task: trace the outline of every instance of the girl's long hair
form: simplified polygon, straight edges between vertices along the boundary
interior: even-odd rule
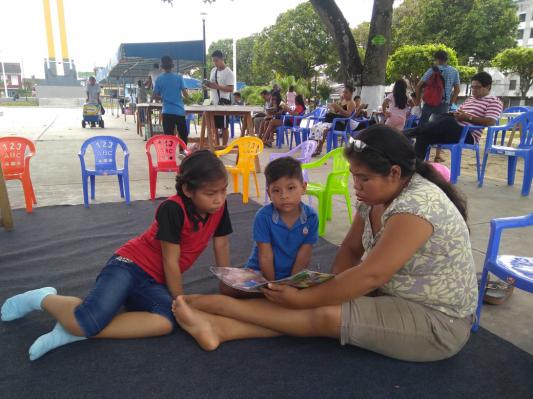
[[[407,93],[407,86],[406,82],[402,79],[395,81],[395,83],[393,89],[393,94],[395,105],[400,109],[404,109],[407,105],[408,100]]]

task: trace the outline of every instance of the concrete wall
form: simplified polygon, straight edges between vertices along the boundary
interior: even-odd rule
[[[84,104],[86,97],[85,88],[80,86],[52,86],[38,85],[36,88],[36,92],[39,102],[39,106],[45,106],[54,107],[58,106],[73,107],[77,107]]]

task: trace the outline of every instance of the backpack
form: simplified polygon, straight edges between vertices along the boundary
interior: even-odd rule
[[[440,70],[437,66],[434,66],[432,74],[427,81],[424,90],[423,97],[423,101],[430,106],[436,107],[441,105],[444,98],[444,94],[445,82]]]

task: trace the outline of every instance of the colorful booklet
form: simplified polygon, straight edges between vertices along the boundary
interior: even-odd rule
[[[223,282],[230,287],[243,291],[250,292],[261,292],[261,288],[265,287],[267,284],[272,283],[291,286],[297,288],[308,288],[325,282],[333,278],[334,275],[305,269],[296,274],[280,280],[269,281],[264,278],[261,272],[247,268],[223,267],[211,267],[210,270],[214,274]]]

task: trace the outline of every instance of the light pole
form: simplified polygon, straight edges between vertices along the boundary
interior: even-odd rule
[[[205,21],[207,14],[206,12],[202,12],[200,15],[202,16],[203,30],[203,81],[207,80],[206,50],[206,38]],[[207,90],[205,86],[204,85],[203,92],[203,96],[204,100],[207,99]]]
[[[0,62],[2,69],[2,78],[4,86],[5,93],[4,93],[6,98],[8,97],[7,84],[7,80],[5,72],[5,65],[3,61],[4,60],[0,61]],[[1,51],[0,53],[1,55]]]

